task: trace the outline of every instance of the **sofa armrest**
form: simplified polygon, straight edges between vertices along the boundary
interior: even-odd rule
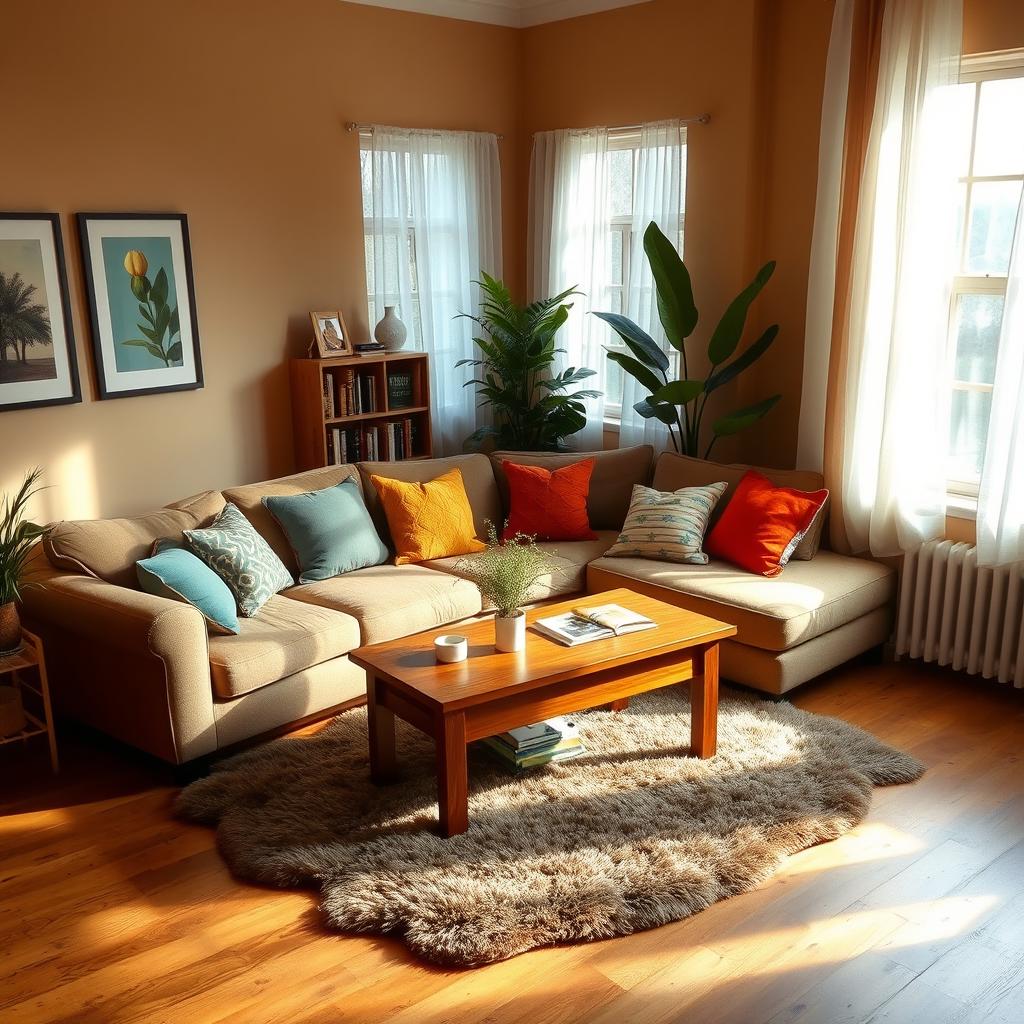
[[[23,613],[28,625],[43,636],[56,703],[98,728],[171,761],[181,763],[217,749],[206,622],[198,610],[187,604],[129,589],[94,578],[53,569],[43,557],[34,559],[22,597]]]

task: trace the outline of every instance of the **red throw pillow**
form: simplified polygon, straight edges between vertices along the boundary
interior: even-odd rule
[[[510,501],[508,523],[502,534],[502,539],[509,539],[518,533],[536,536],[538,540],[561,541],[579,541],[597,539],[590,527],[587,508],[590,480],[596,460],[589,458],[552,471],[539,466],[529,466],[503,461],[502,466],[508,482]]]
[[[776,486],[764,476],[752,470],[744,474],[716,524],[704,541],[704,549],[708,554],[763,576],[775,576],[782,570],[828,496],[828,489],[811,492]]]

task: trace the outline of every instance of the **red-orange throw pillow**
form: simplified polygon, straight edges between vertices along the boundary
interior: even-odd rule
[[[597,537],[590,527],[587,508],[590,480],[595,460],[590,458],[552,471],[539,466],[529,466],[503,461],[502,466],[508,482],[510,501],[508,523],[502,534],[503,539],[509,539],[518,533],[533,535],[539,540],[562,541],[592,540]]]
[[[774,576],[780,573],[828,496],[827,489],[811,492],[776,486],[764,476],[752,470],[744,474],[716,524],[704,541],[704,549],[708,554],[763,576]]]

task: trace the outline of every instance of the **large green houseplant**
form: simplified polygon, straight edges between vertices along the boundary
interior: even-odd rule
[[[20,598],[24,586],[27,563],[33,546],[48,531],[44,528],[26,520],[27,507],[32,497],[39,491],[38,483],[42,471],[37,468],[29,473],[13,498],[5,493],[0,509],[0,654],[9,653],[19,647],[21,642],[21,629],[16,603]]]
[[[708,397],[751,365],[771,346],[778,332],[778,325],[771,325],[739,355],[732,359],[741,340],[749,307],[774,272],[775,262],[766,263],[751,282],[730,304],[710,336],[707,351],[710,369],[704,379],[689,378],[686,343],[698,324],[698,311],[695,305],[689,272],[673,244],[652,220],[644,234],[644,247],[655,281],[659,316],[669,342],[680,355],[681,378],[669,379],[670,358],[646,331],[621,314],[604,312],[594,313],[613,327],[631,354],[610,350],[607,355],[649,391],[648,397],[632,406],[643,418],[655,418],[666,424],[676,452],[707,459],[718,437],[736,434],[760,420],[782,397],[776,394],[712,421],[712,436],[702,453],[701,434]]]
[[[499,449],[539,451],[566,450],[565,439],[586,425],[586,412],[583,399],[600,396],[600,391],[584,390],[567,393],[570,386],[596,374],[591,368],[569,367],[558,373],[551,372],[554,359],[565,350],[555,347],[555,335],[565,323],[572,305],[563,300],[576,293],[572,287],[559,295],[524,306],[515,303],[503,283],[482,272],[479,284],[483,295],[479,315],[461,314],[474,322],[486,336],[473,338],[482,358],[459,360],[456,366],[472,365],[477,376],[464,386],[477,386],[480,405],[492,408],[494,423],[477,429],[466,441],[467,448],[478,448],[490,438]]]

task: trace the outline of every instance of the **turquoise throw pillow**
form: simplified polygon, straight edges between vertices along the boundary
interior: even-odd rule
[[[157,541],[153,556],[136,562],[136,571],[141,590],[151,594],[185,602],[197,608],[215,631],[237,634],[239,629],[235,600],[229,588],[218,575],[194,554],[171,541]]]
[[[295,584],[291,575],[273,550],[234,504],[228,503],[208,528],[184,531],[184,536],[190,549],[225,582],[233,594],[240,613],[246,617],[254,617],[267,601],[278,592]]]
[[[261,501],[283,530],[295,555],[300,571],[299,584],[328,579],[362,568],[381,564],[389,559],[389,553],[376,531],[356,481],[350,478],[332,487],[296,495],[263,497]]]

